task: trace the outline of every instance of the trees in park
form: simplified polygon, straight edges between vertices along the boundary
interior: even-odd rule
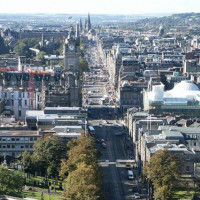
[[[155,197],[156,199],[165,200],[171,200],[172,190],[175,185],[175,183],[179,177],[179,172],[178,170],[179,162],[175,156],[170,154],[168,150],[164,149],[159,151],[151,157],[150,161],[144,168],[144,174],[152,181],[155,191]]]
[[[101,173],[100,168],[97,161],[98,157],[98,153],[95,147],[95,144],[93,138],[87,134],[87,137],[83,136],[79,139],[73,140],[68,143],[67,148],[68,146],[67,159],[62,159],[61,167],[60,176],[65,179],[66,187],[66,191],[63,195],[63,199],[70,200],[68,199],[81,200],[87,199],[90,200],[96,200],[101,198],[101,194],[100,190],[101,186]]]
[[[21,191],[24,183],[22,176],[19,172],[11,170],[6,169],[8,168],[0,167],[0,191],[6,194],[10,192]]]
[[[9,51],[8,47],[5,45],[4,40],[0,35],[0,54],[7,54]]]
[[[58,177],[60,168],[61,160],[61,159],[65,157],[66,149],[63,143],[55,136],[46,136],[37,140],[34,145],[34,152],[32,155],[29,153],[25,151],[22,155],[22,163],[24,167],[25,171],[29,173],[40,172],[46,176],[55,178]]]
[[[83,58],[85,57],[80,57],[79,64],[79,72],[81,77],[83,73],[84,72],[88,72],[89,71],[88,62]]]

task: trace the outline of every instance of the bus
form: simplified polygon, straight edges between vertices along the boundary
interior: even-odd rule
[[[91,135],[94,135],[95,134],[95,130],[93,126],[88,126],[88,130]]]

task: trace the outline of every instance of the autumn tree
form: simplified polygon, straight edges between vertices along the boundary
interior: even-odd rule
[[[159,151],[150,158],[150,162],[144,167],[144,174],[152,181],[155,191],[155,197],[156,199],[165,200],[170,200],[172,195],[172,190],[175,185],[175,183],[179,177],[179,172],[178,170],[179,162],[175,156],[169,153],[170,152],[166,149]]]
[[[86,200],[84,199],[91,200],[95,200],[99,199],[101,194],[100,191],[100,187],[99,183],[96,179],[96,172],[93,166],[80,162],[77,166],[76,170],[72,171],[67,178],[65,182],[66,184],[67,189],[63,196],[63,199],[68,200]]]
[[[95,143],[93,138],[89,135],[82,135],[81,138],[70,141],[67,146],[68,149],[67,154],[67,159],[63,159],[61,164],[61,168],[60,175],[65,180],[66,186],[66,191],[63,195],[63,199],[68,200],[68,199],[79,200],[85,199],[92,200],[102,199],[100,191],[101,185],[101,172],[100,168],[98,164],[98,153],[96,149]]]

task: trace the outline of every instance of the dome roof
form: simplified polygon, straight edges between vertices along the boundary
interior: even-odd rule
[[[178,92],[178,93],[182,92],[191,91],[199,91],[199,89],[195,84],[188,80],[184,80],[186,81],[181,81],[180,83],[176,84],[172,90],[174,92]]]

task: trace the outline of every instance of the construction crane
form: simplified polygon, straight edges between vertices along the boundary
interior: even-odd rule
[[[27,73],[29,74],[29,83],[28,87],[29,103],[29,110],[33,110],[34,94],[35,89],[34,86],[34,76],[35,74],[44,75],[54,75],[54,73],[50,72],[41,71],[31,70],[30,69],[26,71],[19,71],[15,69],[7,67],[0,67],[0,73],[10,72]],[[36,97],[35,98],[36,100]]]
[[[34,86],[34,76],[35,74],[44,75],[53,75],[55,74],[51,72],[39,71],[28,71],[29,75],[29,88],[28,90],[29,94],[28,92],[29,96],[29,110],[33,110],[34,94],[35,89]],[[36,95],[35,98],[36,100]]]

